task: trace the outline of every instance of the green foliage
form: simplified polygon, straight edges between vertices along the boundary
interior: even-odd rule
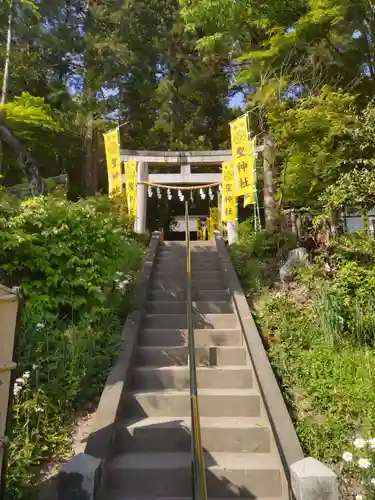
[[[262,276],[261,286],[255,289],[252,282],[248,282],[248,268],[245,259],[239,260],[235,257],[236,268],[245,289],[251,292],[252,305],[262,336],[268,339],[270,360],[280,382],[284,397],[294,421],[299,438],[306,454],[332,464],[339,462],[345,447],[345,443],[359,435],[373,436],[375,429],[375,413],[374,382],[375,358],[373,351],[375,344],[375,304],[374,300],[375,248],[374,241],[362,234],[335,239],[324,254],[316,255],[313,265],[297,274],[297,280],[285,291],[276,291],[273,284],[274,277],[264,271],[266,262],[268,273],[270,268],[279,269],[279,260],[276,252],[273,259],[267,259],[267,252],[257,255],[252,252],[252,240],[248,240],[248,254],[253,256],[248,260],[254,273]],[[323,262],[328,262],[332,270],[329,276],[324,271]],[[349,470],[348,474],[360,479],[359,470]],[[246,253],[246,240],[242,239],[242,256]]]
[[[247,291],[247,292],[258,293],[268,281],[276,278],[278,264],[287,257],[289,251],[295,247],[296,241],[294,235],[286,233],[276,233],[265,231],[255,232],[251,223],[245,222],[239,225],[238,234],[238,240],[235,244],[231,246],[231,254],[237,268],[241,270],[241,279]]]
[[[126,127],[120,127],[122,148],[138,150],[227,148],[229,138],[227,124],[233,114],[227,105],[231,94],[229,87],[232,77],[227,71],[228,57],[204,58],[194,47],[199,33],[187,33],[178,2],[174,0],[162,0],[151,3],[145,0],[130,0],[126,2],[90,1],[46,0],[33,9],[34,2],[17,2],[13,20],[8,101],[6,106],[17,121],[11,120],[7,123],[30,151],[44,177],[60,174],[64,171],[69,174],[69,195],[73,200],[85,194],[107,189],[107,183],[102,132],[111,127],[110,123],[126,123]],[[23,182],[26,176],[17,169],[17,158],[5,147],[1,169],[5,174],[5,186]],[[0,38],[5,42],[7,33],[8,1],[0,4]],[[34,113],[38,100],[50,105],[44,127],[39,125],[39,114]],[[4,69],[5,47],[5,43],[0,46],[0,72]],[[61,126],[59,130],[50,129],[50,116]],[[26,94],[33,97],[33,103],[23,98]],[[23,100],[20,108],[17,99]]]
[[[17,377],[15,388],[7,486],[11,497],[15,499],[32,497],[39,472],[46,464],[62,458],[69,447],[69,434],[77,417],[94,409],[120,341],[121,319],[131,309],[132,285],[144,253],[145,241],[135,239],[128,227],[129,221],[119,214],[114,203],[104,197],[83,200],[76,203],[50,197],[45,197],[26,201],[1,213],[0,224],[0,253],[1,281],[20,286],[26,302],[23,311],[21,335],[17,355],[18,360]]]
[[[361,210],[363,215],[364,227],[368,229],[368,211],[375,206],[375,170],[361,169],[355,168],[348,173],[341,175],[336,183],[328,187],[324,196],[325,202],[329,208],[338,209],[346,206],[353,207],[358,206]]]
[[[43,98],[39,97],[35,97],[26,92],[22,92],[21,96],[15,98],[10,102],[4,105],[0,106],[0,111],[3,115],[6,123],[17,132],[19,136],[25,139],[29,138],[34,129],[40,130],[39,134],[46,134],[48,131],[55,132],[61,131],[61,127],[56,117],[54,117],[50,105],[46,104]]]
[[[54,163],[59,151],[58,139],[60,138],[63,131],[63,126],[58,115],[44,99],[40,97],[35,97],[26,92],[22,92],[21,96],[15,98],[4,105],[0,105],[0,115],[6,126],[10,128],[17,137],[22,143],[24,148],[33,152],[33,156],[38,164],[40,170],[43,172],[45,168],[49,168],[49,174],[52,176],[57,172],[51,169],[50,162]],[[8,185],[23,181],[26,177],[26,173],[17,171],[13,166],[17,162],[18,158],[17,154],[7,146],[3,150],[2,169],[4,173],[4,183]]]
[[[183,16],[190,30],[201,30],[201,37],[196,44],[202,52],[236,59],[234,83],[244,90],[247,108],[251,113],[252,130],[257,134],[270,133],[275,142],[277,154],[275,174],[279,198],[285,205],[310,208],[319,213],[323,208],[321,198],[327,188],[336,183],[340,176],[356,168],[360,169],[374,167],[374,106],[372,100],[374,93],[375,70],[373,58],[374,46],[375,16],[368,2],[360,1],[356,6],[343,0],[325,0],[317,2],[294,0],[290,2],[245,0],[237,2],[226,0],[180,0]],[[363,190],[359,198],[367,197],[367,193]],[[351,195],[343,193],[347,199]]]
[[[288,335],[288,329],[279,329],[283,342],[270,350],[271,361],[277,366],[282,374],[284,391],[289,392],[297,432],[306,453],[331,464],[337,463],[341,457],[345,442],[356,435],[356,432],[374,432],[375,402],[373,388],[373,374],[375,366],[375,358],[371,350],[343,346],[333,350],[331,344],[317,341],[308,349],[294,348],[294,339]],[[311,327],[310,336],[320,339],[319,329]],[[275,316],[273,321],[277,322],[279,317]],[[296,307],[292,302],[289,307]]]
[[[39,309],[32,310],[32,301],[23,316],[23,326],[20,341],[18,377],[22,379],[23,373],[31,372],[31,376],[15,396],[13,406],[12,433],[10,437],[9,458],[7,485],[11,498],[18,499],[32,498],[35,493],[32,487],[38,477],[37,473],[48,461],[53,462],[69,451],[69,433],[78,415],[93,411],[110,368],[112,360],[118,349],[121,329],[120,321],[115,310],[103,309],[99,319],[87,315],[77,322],[51,322],[35,323],[36,318],[45,319]]]
[[[340,174],[343,161],[346,157],[345,141],[353,130],[358,126],[354,106],[354,97],[340,92],[332,92],[324,88],[318,96],[310,96],[300,100],[293,106],[287,101],[282,102],[267,114],[271,132],[276,142],[278,153],[282,161],[281,188],[285,202],[295,205],[316,208],[321,205],[319,198],[326,188],[336,181]]]
[[[94,313],[106,305],[108,293],[112,290],[116,275],[120,269],[125,275],[138,266],[142,253],[139,246],[134,243],[119,216],[109,210],[110,204],[104,199],[91,199],[74,203],[50,197],[23,201],[18,212],[11,217],[1,218],[0,251],[0,262],[4,280],[13,284],[21,284],[23,293],[26,299],[49,315],[60,317],[76,317],[88,311]]]
[[[294,234],[284,233],[277,233],[264,230],[256,232],[253,229],[248,223],[245,222],[239,225],[238,241],[232,248],[245,250],[249,258],[252,257],[263,258],[272,257],[281,258],[286,257],[289,251],[295,246],[296,240]]]
[[[350,235],[344,235],[331,241],[331,247],[334,253],[335,260],[337,264],[344,264],[349,261],[358,263],[364,267],[375,263],[375,250],[374,241],[366,234],[357,233]]]

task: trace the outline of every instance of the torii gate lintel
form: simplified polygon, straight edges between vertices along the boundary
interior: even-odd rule
[[[221,182],[221,173],[191,173],[191,166],[218,166],[225,162],[232,160],[232,150],[204,151],[194,151],[196,152],[184,151],[175,152],[169,151],[150,151],[120,150],[121,163],[132,159],[137,161],[137,204],[136,211],[135,232],[140,233],[146,232],[147,209],[147,185],[138,183],[144,181],[159,184],[187,184],[191,185],[198,184],[208,184],[217,182]],[[176,165],[180,166],[180,173],[153,173],[149,174],[149,166],[167,166]],[[233,233],[233,237],[228,239],[235,239],[235,227],[230,228],[228,224],[228,233]],[[256,147],[256,154],[263,150],[263,146]]]

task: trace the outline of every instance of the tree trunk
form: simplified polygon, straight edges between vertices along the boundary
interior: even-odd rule
[[[84,140],[84,154],[83,177],[83,188],[85,196],[94,196],[97,191],[97,173],[96,164],[94,156],[94,142],[93,138],[94,130],[93,119],[93,115],[91,111],[89,111],[86,117],[85,131]]]
[[[278,228],[279,222],[278,208],[275,197],[276,191],[274,170],[275,168],[275,147],[272,138],[267,134],[264,139],[263,163],[264,173],[264,200],[265,222],[265,226],[267,230],[272,231],[276,230]]]
[[[18,155],[18,162],[26,171],[32,193],[34,196],[44,194],[44,185],[43,180],[39,173],[38,169],[34,160],[25,149],[22,144],[2,120],[0,115],[0,142],[6,142],[11,149]]]
[[[340,214],[338,210],[332,210],[331,213],[331,222],[332,220],[331,227],[331,234],[332,238],[336,238],[339,234],[339,230]]]
[[[91,44],[90,35],[92,27],[91,24],[91,7],[92,0],[87,0],[86,7],[85,34],[86,44],[84,56],[85,62],[85,70],[83,90],[83,94],[84,112],[86,112],[84,135],[84,151],[83,174],[83,191],[85,196],[92,196],[96,194],[98,181],[96,164],[94,160],[94,120],[92,108],[95,93],[92,87],[93,76],[92,72],[94,55],[93,57],[92,48],[87,44]]]
[[[13,16],[14,0],[10,0],[8,19],[7,38],[6,47],[5,60],[3,74],[3,81],[1,99],[1,103],[2,105],[6,104],[9,85],[9,74],[10,62],[11,46],[12,34]]]
[[[369,215],[369,213],[367,208],[362,208],[361,213],[363,224],[364,230],[367,234],[368,235],[370,234],[369,221],[368,213]]]
[[[0,104],[2,105],[6,104],[7,100],[9,84],[9,72],[10,64],[11,44],[12,38],[13,16],[14,0],[10,0],[9,8],[8,21],[7,36],[5,56],[5,60],[3,74],[3,80],[1,97]],[[3,144],[0,139],[0,175],[2,172],[3,168]]]

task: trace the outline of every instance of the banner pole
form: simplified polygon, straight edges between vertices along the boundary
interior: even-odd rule
[[[124,202],[125,192],[123,180],[123,162],[121,162],[121,157],[120,153],[121,149],[121,145],[120,126],[116,127],[118,138],[119,151],[120,163],[121,176],[120,195],[120,212],[122,220],[124,221],[125,213],[125,204]]]
[[[257,157],[256,152],[256,140],[254,146],[253,169],[254,187],[253,185],[254,193],[254,228],[256,233],[258,229],[261,230],[261,224],[259,204],[257,189],[257,178],[256,161]],[[249,112],[246,113],[248,132],[248,139],[250,144],[251,139],[250,134],[250,129]]]

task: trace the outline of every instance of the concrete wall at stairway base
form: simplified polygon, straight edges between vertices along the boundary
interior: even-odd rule
[[[320,462],[312,458],[305,458],[294,427],[270,363],[262,341],[237,275],[224,242],[219,233],[215,233],[215,240],[221,266],[226,279],[239,319],[245,343],[252,361],[278,448],[291,491],[297,500],[339,500],[337,477],[333,471]]]
[[[147,291],[154,265],[156,255],[160,240],[160,233],[154,233],[149,246],[143,263],[143,267],[138,280],[135,299],[135,309],[128,317],[123,328],[121,352],[107,379],[96,413],[95,413],[84,453],[75,456],[61,467],[58,479],[57,494],[59,500],[96,500],[105,478],[107,461],[110,459],[118,414],[126,389],[129,378],[132,359],[146,305]]]

